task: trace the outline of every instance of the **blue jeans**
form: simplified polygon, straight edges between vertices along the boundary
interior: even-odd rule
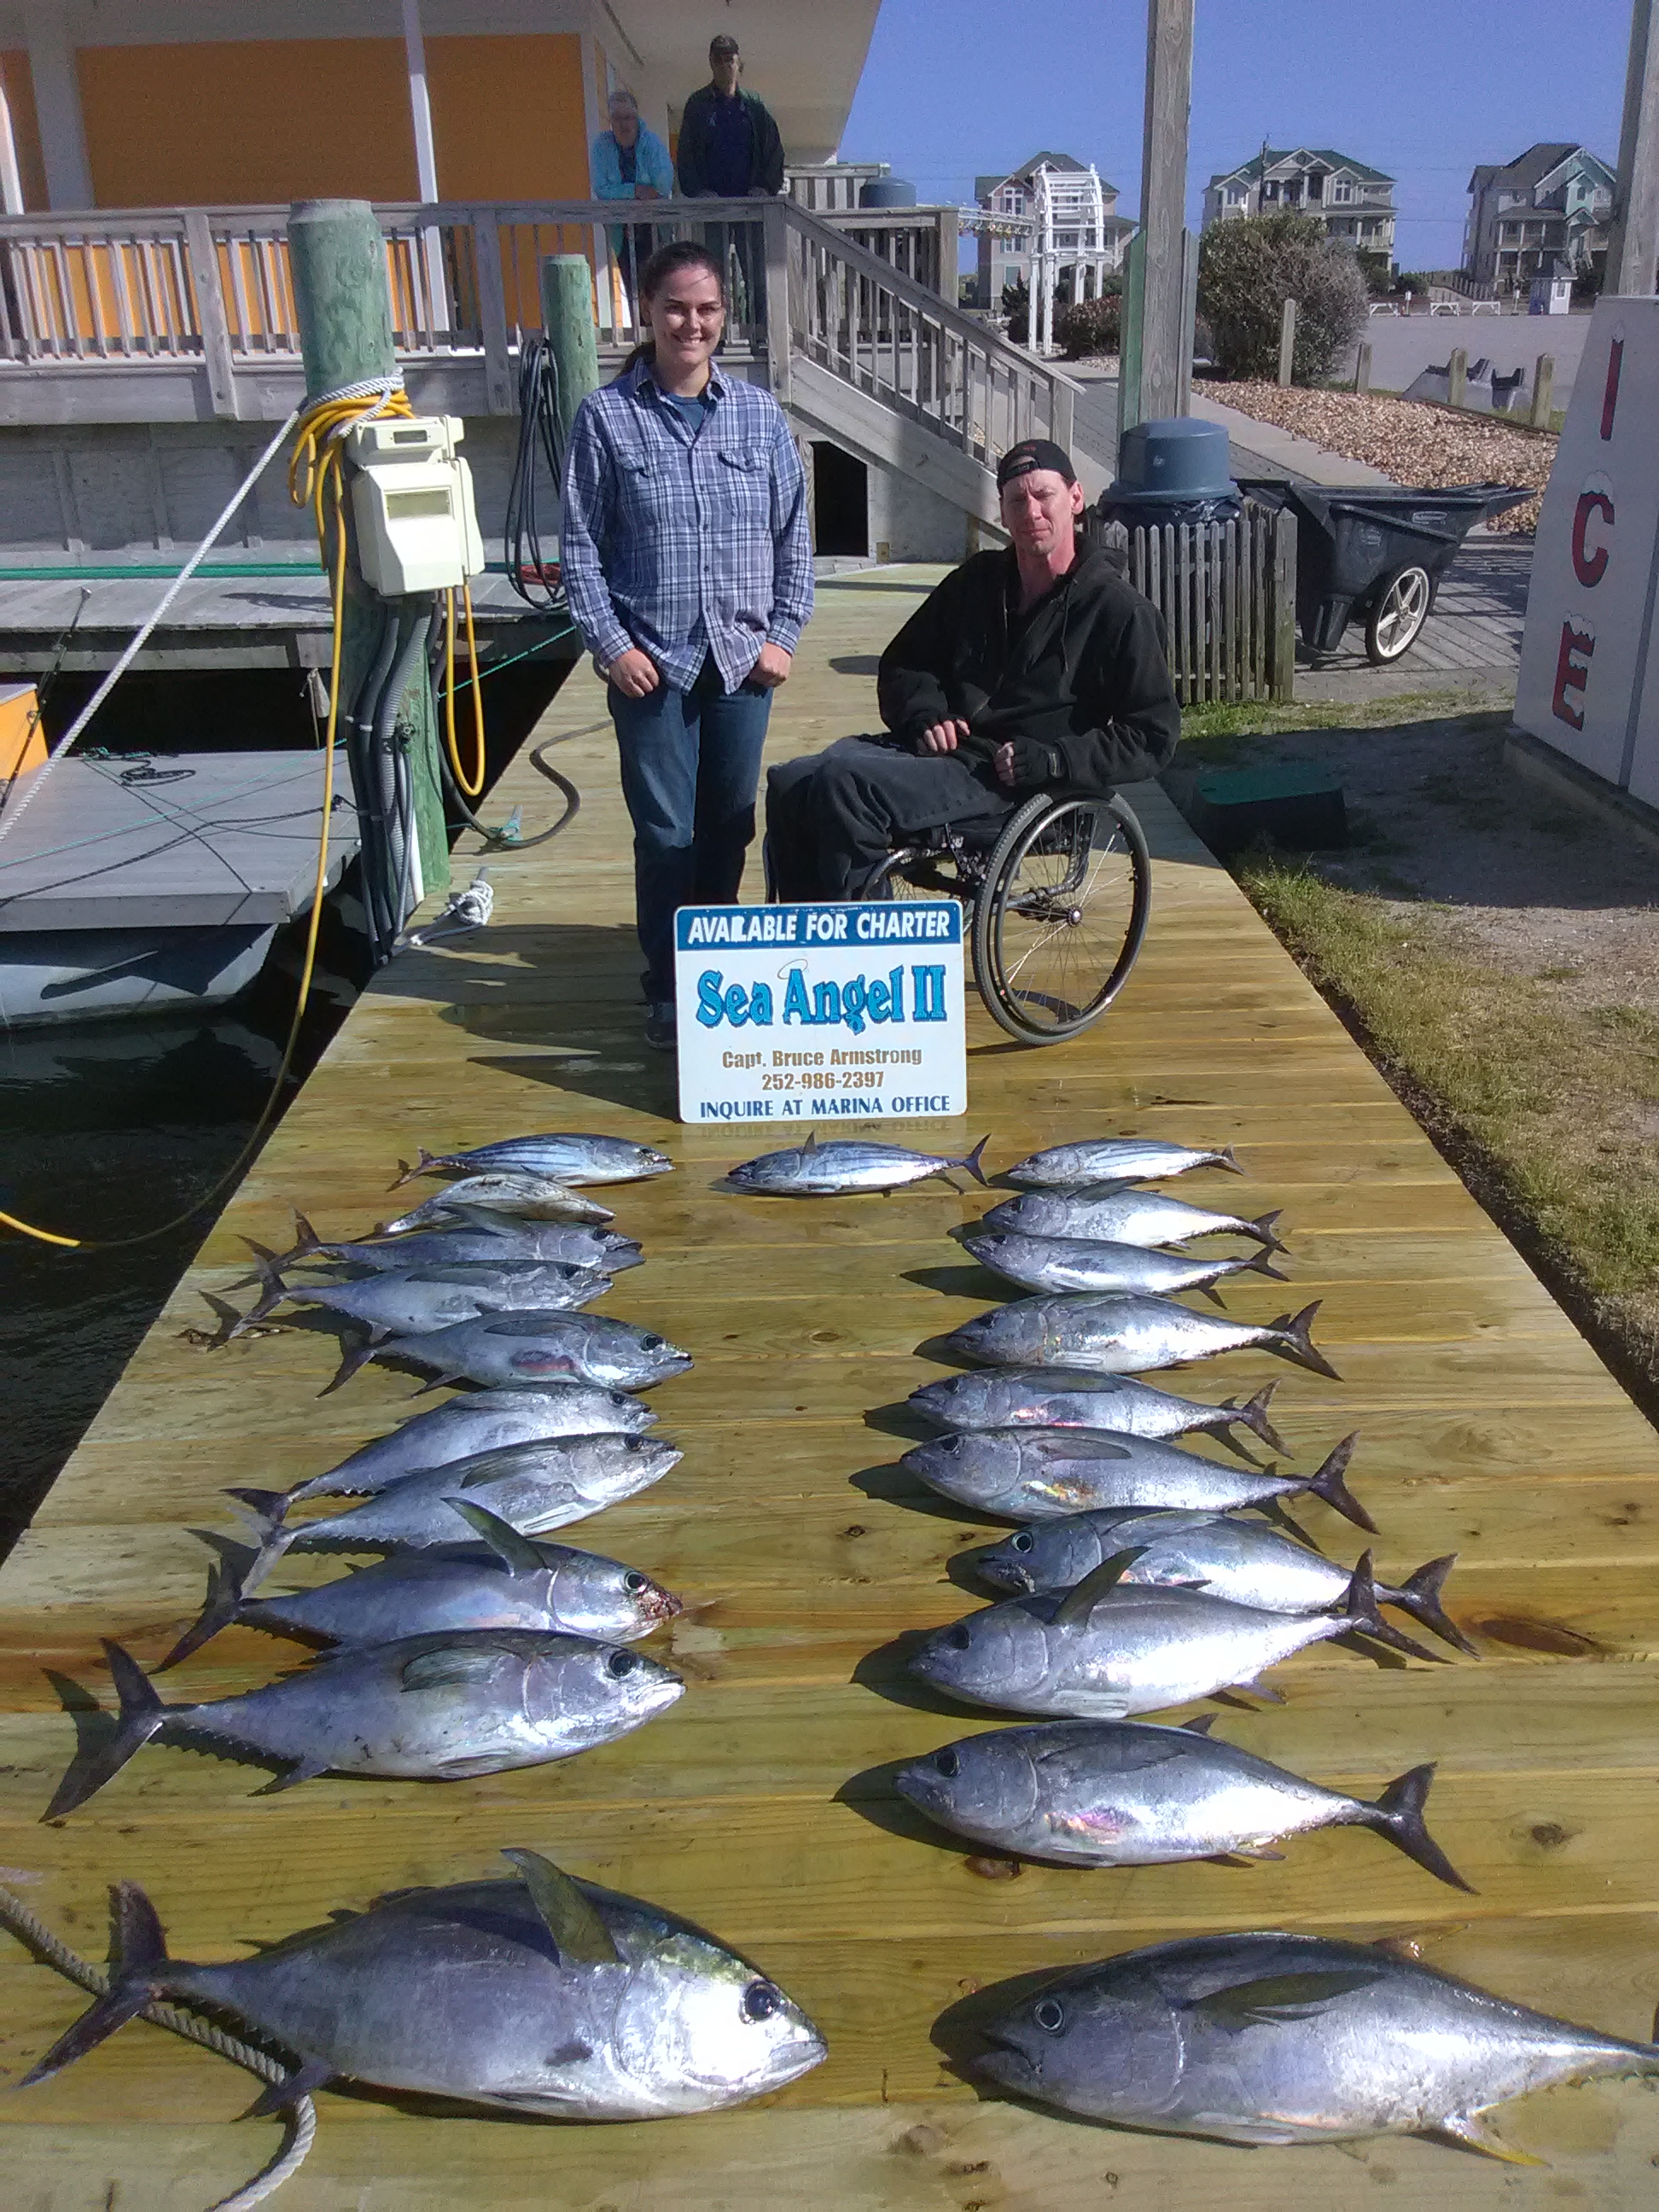
[[[770,690],[746,684],[726,695],[712,655],[707,655],[690,691],[677,691],[665,684],[638,700],[610,687],[607,699],[618,737],[623,791],[633,823],[637,929],[647,965],[642,979],[647,1000],[663,1003],[674,996],[673,915],[679,905],[735,903],[755,823],[755,799],[772,696]]]

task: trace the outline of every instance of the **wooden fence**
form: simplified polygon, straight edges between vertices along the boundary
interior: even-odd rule
[[[1129,580],[1163,614],[1168,630],[1170,665],[1182,706],[1212,702],[1291,699],[1295,672],[1296,518],[1246,501],[1237,520],[1223,523],[1107,527],[1105,543],[1124,552]]]

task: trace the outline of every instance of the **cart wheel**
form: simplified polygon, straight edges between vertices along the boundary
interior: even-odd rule
[[[1399,659],[1416,641],[1430,612],[1433,587],[1427,570],[1418,564],[1398,569],[1382,586],[1367,620],[1365,637],[1367,654],[1373,665],[1388,665]]]

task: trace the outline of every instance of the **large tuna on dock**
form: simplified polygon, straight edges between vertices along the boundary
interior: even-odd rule
[[[399,1162],[400,1172],[392,1189],[424,1174],[468,1176],[483,1173],[521,1173],[551,1178],[566,1186],[612,1183],[654,1176],[671,1171],[674,1164],[670,1158],[649,1146],[615,1137],[583,1133],[550,1133],[501,1140],[465,1151],[436,1153],[420,1149],[414,1166]]]
[[[1159,1193],[1114,1184],[1062,1189],[1032,1188],[992,1208],[975,1226],[979,1229],[1160,1247],[1220,1232],[1250,1237],[1269,1250],[1285,1251],[1277,1234],[1278,1211],[1251,1218],[1202,1209]]]
[[[612,1210],[550,1177],[520,1171],[501,1171],[465,1176],[403,1214],[381,1224],[377,1234],[390,1235],[451,1221],[470,1206],[500,1215],[531,1220],[602,1225],[615,1219]]]
[[[984,1267],[1024,1290],[1036,1293],[1114,1291],[1161,1294],[1197,1288],[1221,1303],[1214,1285],[1245,1271],[1284,1279],[1264,1252],[1241,1257],[1198,1257],[1129,1243],[1028,1234],[975,1225],[952,1231],[966,1250]]]
[[[1659,2045],[1624,2041],[1537,2013],[1380,1948],[1310,1935],[1273,1931],[1184,1938],[1062,1972],[994,2012],[983,2007],[975,2025],[987,2048],[967,2061],[969,2073],[1018,2095],[1089,2119],[1252,2145],[1328,2142],[1389,2134],[1430,2133],[1513,2161],[1517,2157],[1488,2133],[1482,2116],[1492,2106],[1533,2091],[1591,2080],[1659,2075]]]
[[[1231,1148],[1194,1147],[1145,1138],[1123,1138],[1074,1141],[1025,1157],[1006,1171],[1006,1179],[1024,1188],[1073,1188],[1109,1182],[1130,1183],[1172,1177],[1200,1167],[1213,1166],[1243,1173]]]
[[[94,1755],[75,1759],[43,1817],[60,1818],[103,1787],[151,1737],[164,1732],[185,1744],[279,1767],[283,1787],[329,1771],[410,1780],[462,1779],[558,1760],[629,1734],[678,1699],[684,1684],[667,1668],[626,1647],[559,1633],[491,1630],[458,1631],[327,1652],[302,1670],[245,1694],[198,1704],[164,1705],[131,1656],[112,1641],[104,1645],[120,1701],[119,1727]]]
[[[371,1359],[403,1361],[427,1370],[439,1382],[468,1380],[492,1389],[539,1386],[562,1379],[629,1390],[644,1389],[690,1369],[691,1358],[655,1333],[584,1313],[546,1312],[485,1316],[418,1335],[388,1339],[367,1351]]]
[[[297,1484],[287,1493],[289,1503],[326,1495],[369,1495],[414,1473],[520,1443],[611,1434],[635,1435],[653,1425],[659,1417],[650,1407],[626,1393],[568,1381],[554,1381],[541,1390],[481,1391],[458,1395],[407,1419],[394,1431],[361,1447],[334,1468]]]
[[[1227,1433],[1235,1425],[1246,1427],[1274,1453],[1288,1449],[1267,1420],[1267,1408],[1277,1384],[1270,1382],[1243,1405],[1231,1398],[1217,1406],[1191,1401],[1135,1380],[1095,1372],[1039,1366],[1022,1366],[953,1375],[920,1387],[910,1394],[908,1403],[939,1426],[961,1432],[1012,1426],[1069,1428],[1130,1435],[1155,1441],[1183,1433],[1212,1431],[1231,1442]]]
[[[304,1216],[295,1216],[299,1240],[292,1249],[272,1263],[279,1273],[302,1264],[333,1263],[378,1271],[400,1271],[421,1266],[562,1264],[612,1273],[641,1262],[640,1243],[608,1230],[580,1224],[516,1219],[476,1208],[465,1210],[450,1226],[358,1240],[322,1240]]]
[[[114,1888],[110,1990],[33,2069],[28,2081],[45,2080],[98,2043],[153,1999],[172,1998],[228,2019],[299,2062],[269,2103],[283,2106],[332,2079],[555,2118],[621,2121],[712,2111],[785,2086],[825,2057],[824,2040],[793,2000],[742,1957],[690,1923],[641,1902],[573,1880],[533,1851],[507,1850],[520,1878],[403,1891],[246,1958],[204,1966],[169,1960],[155,1908],[134,1884]]]
[[[1062,1294],[1017,1300],[960,1325],[945,1340],[947,1348],[969,1358],[996,1365],[1047,1364],[1131,1375],[1244,1349],[1263,1348],[1332,1380],[1341,1378],[1310,1340],[1310,1328],[1321,1301],[1262,1326],[1194,1311],[1170,1297],[1112,1293]]]
[[[865,1193],[885,1193],[957,1170],[963,1170],[982,1184],[986,1180],[981,1164],[988,1135],[964,1156],[929,1155],[897,1146],[860,1140],[836,1140],[820,1145],[812,1131],[800,1146],[758,1157],[731,1169],[726,1180],[734,1189],[757,1195],[829,1196]]]

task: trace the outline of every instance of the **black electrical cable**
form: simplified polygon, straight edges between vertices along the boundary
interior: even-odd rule
[[[396,655],[398,623],[395,611],[389,602],[381,602],[375,647],[353,699],[348,721],[348,750],[360,823],[360,872],[368,935],[376,966],[381,963],[389,938],[385,890],[388,872],[389,848],[382,794],[374,746],[374,709]]]
[[[568,605],[556,559],[549,559],[544,550],[539,460],[556,495],[562,486],[565,444],[559,416],[559,378],[556,361],[544,334],[526,334],[521,342],[519,386],[519,437],[505,515],[504,549],[509,580],[515,592],[529,605],[564,614]]]
[[[377,964],[389,958],[407,916],[415,834],[412,776],[406,743],[399,744],[397,733],[398,714],[417,662],[423,663],[425,635],[429,617],[407,606],[398,611],[395,656],[376,704],[373,728],[373,756],[377,788],[387,827],[386,872],[382,880],[388,927],[376,951]]]

